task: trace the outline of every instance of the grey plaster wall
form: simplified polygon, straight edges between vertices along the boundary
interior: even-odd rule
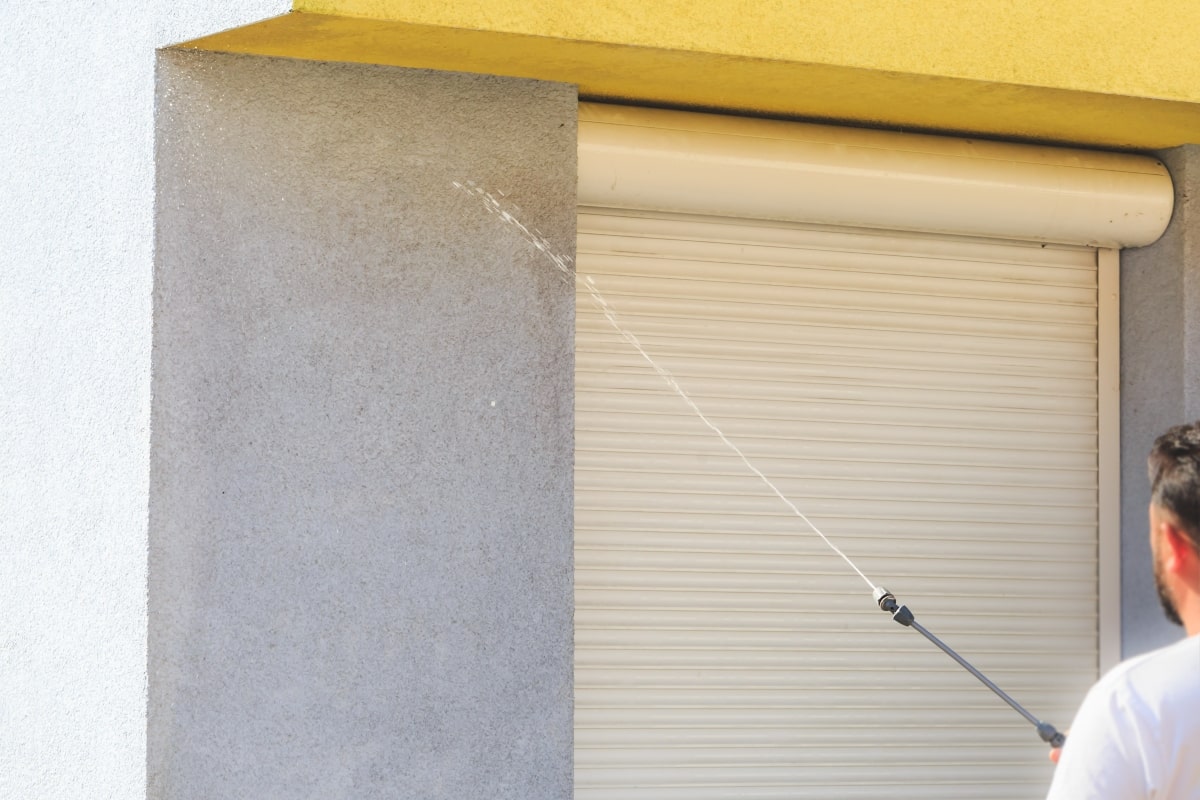
[[[1141,653],[1182,636],[1182,630],[1165,621],[1153,584],[1146,518],[1149,490],[1144,459],[1155,438],[1171,425],[1200,419],[1200,210],[1193,199],[1200,196],[1200,146],[1190,145],[1158,154],[1170,170],[1175,186],[1175,207],[1172,221],[1162,238],[1152,246],[1124,251],[1121,256],[1122,462],[1122,647],[1125,657]]]
[[[451,184],[473,180],[568,256],[574,252],[577,98],[572,86],[482,76],[169,51],[159,61],[158,203],[153,355],[149,583],[149,779],[152,798],[566,798],[571,795],[572,731],[573,288],[517,229]]]

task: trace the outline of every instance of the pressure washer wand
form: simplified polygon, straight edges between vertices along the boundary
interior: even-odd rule
[[[893,620],[906,627],[913,627],[940,649],[952,658],[1019,713],[1036,728],[1040,738],[1054,748],[1061,748],[1065,741],[1065,735],[1061,733],[1051,724],[1038,719],[961,656],[916,621],[911,611],[905,606],[899,604],[894,595],[883,587],[875,587],[874,598],[881,610],[892,614]]]

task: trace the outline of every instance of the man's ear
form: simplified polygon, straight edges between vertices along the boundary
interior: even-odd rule
[[[1200,558],[1193,546],[1189,537],[1177,527],[1173,519],[1167,519],[1162,521],[1161,525],[1163,553],[1162,558],[1162,568],[1166,571],[1174,574],[1194,572],[1200,567]]]

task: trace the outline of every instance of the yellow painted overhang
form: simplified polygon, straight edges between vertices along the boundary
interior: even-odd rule
[[[1025,0],[926,0],[921,3],[815,0],[717,0],[648,4],[643,0],[610,0],[601,7],[551,0],[444,3],[421,0],[298,0],[293,13],[188,42],[184,47],[250,54],[473,72],[577,84],[584,99],[712,110],[1133,149],[1156,149],[1200,141],[1200,62],[1188,50],[1200,32],[1200,5],[1175,0],[1044,2]]]

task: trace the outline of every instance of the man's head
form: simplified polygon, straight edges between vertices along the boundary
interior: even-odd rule
[[[1172,427],[1155,441],[1148,458],[1148,467],[1151,486],[1150,521],[1150,539],[1153,555],[1155,583],[1165,612],[1172,623],[1182,624],[1173,576],[1177,570],[1180,558],[1193,559],[1200,554],[1200,422]]]

